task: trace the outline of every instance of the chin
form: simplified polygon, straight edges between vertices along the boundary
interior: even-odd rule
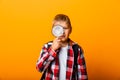
[[[63,37],[62,42],[65,42],[69,39],[64,38]]]

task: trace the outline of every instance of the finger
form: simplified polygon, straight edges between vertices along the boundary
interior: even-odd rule
[[[57,36],[56,41],[60,41],[59,36],[58,38]]]
[[[62,40],[59,39],[56,41],[60,42]]]

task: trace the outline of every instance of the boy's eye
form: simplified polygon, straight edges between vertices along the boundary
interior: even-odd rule
[[[62,28],[65,29],[69,29],[67,28]]]

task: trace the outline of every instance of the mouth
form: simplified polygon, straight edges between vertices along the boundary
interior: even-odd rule
[[[64,38],[66,36],[64,35],[63,35],[58,38]]]

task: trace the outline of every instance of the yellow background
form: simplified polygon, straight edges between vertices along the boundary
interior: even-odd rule
[[[83,48],[85,52],[85,56],[89,80],[120,80],[120,1],[118,0],[0,0],[0,80],[39,80],[41,74],[36,70],[35,65],[36,67],[36,62],[39,56],[39,53],[43,44],[53,39],[54,38],[51,33],[51,29],[52,21],[55,15],[59,13],[63,13],[68,15],[70,17],[73,28],[72,34],[71,34],[70,38],[75,41],[79,43]]]

